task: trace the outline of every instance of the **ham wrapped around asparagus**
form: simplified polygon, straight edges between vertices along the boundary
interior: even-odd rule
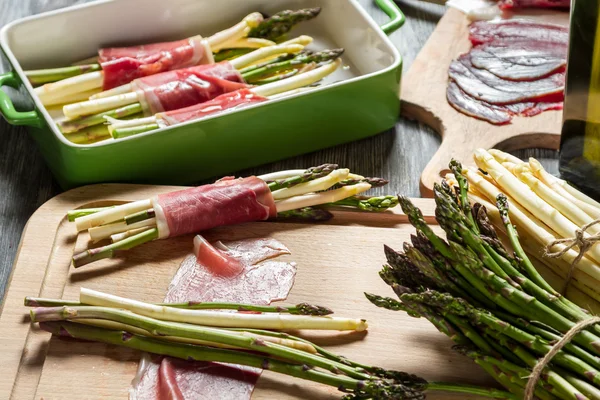
[[[308,169],[283,171],[270,174],[240,178],[226,177],[214,183],[161,194],[152,198],[107,208],[69,211],[69,220],[76,222],[77,231],[88,231],[91,241],[96,242],[110,239],[112,244],[89,249],[73,256],[73,264],[78,267],[105,258],[113,257],[116,251],[129,249],[156,239],[163,239],[205,231],[215,227],[276,219],[287,219],[314,222],[326,220],[333,216],[322,206],[348,207],[364,211],[383,211],[395,206],[397,202],[396,196],[361,197],[356,196],[372,188],[386,185],[387,181],[380,178],[364,178],[334,164],[325,164]]]
[[[277,215],[274,198],[266,183],[255,176],[235,179],[231,177],[226,177],[212,184],[159,195],[152,199],[152,206],[155,212],[159,238],[164,238],[198,232],[210,229],[217,226],[223,226],[255,221],[266,220]]]
[[[99,62],[104,73],[103,90],[111,89],[130,82],[136,79],[166,71],[170,71],[197,65],[214,64],[214,58],[208,41],[199,35],[178,41],[158,43],[129,47],[99,49]]]

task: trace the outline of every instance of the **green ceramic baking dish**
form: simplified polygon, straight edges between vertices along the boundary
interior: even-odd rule
[[[374,135],[394,126],[400,109],[399,91],[402,63],[400,55],[386,35],[400,27],[405,18],[392,0],[375,0],[390,17],[391,21],[379,28],[355,0],[221,0],[217,2],[209,0],[108,0],[68,8],[19,20],[4,27],[0,33],[0,45],[13,70],[0,76],[0,86],[23,87],[33,100],[34,110],[26,112],[16,111],[8,95],[0,89],[0,111],[9,123],[27,126],[59,184],[65,189],[90,183],[119,182],[184,184]],[[56,128],[49,113],[41,104],[23,74],[23,70],[68,64],[90,56],[98,47],[167,40],[214,32],[231,25],[249,12],[260,11],[269,14],[285,9],[294,9],[319,6],[324,9],[318,18],[302,25],[297,32],[314,36],[316,47],[345,47],[344,66],[328,79],[327,84],[312,90],[226,114],[134,136],[87,145],[77,145],[66,140]]]

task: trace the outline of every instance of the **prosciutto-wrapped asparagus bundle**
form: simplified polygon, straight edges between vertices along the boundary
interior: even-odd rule
[[[73,263],[77,267],[105,258],[113,257],[115,250],[126,250],[149,241],[196,233],[216,227],[270,219],[295,210],[310,216],[314,206],[335,203],[364,210],[382,211],[396,205],[394,197],[388,196],[369,198],[359,198],[355,196],[373,187],[385,185],[387,181],[377,178],[368,178],[350,173],[349,169],[338,169],[337,165],[327,164],[305,170],[284,171],[279,173],[235,179],[231,177],[224,178],[214,183],[159,195],[153,198],[98,210],[76,210],[69,215],[74,219],[78,231],[88,231],[93,242],[111,238],[113,244],[88,250],[74,256]],[[316,210],[317,220],[323,219]]]
[[[36,93],[44,105],[66,104],[84,96],[94,94],[98,89],[107,90],[129,83],[135,79],[166,71],[189,67],[194,65],[211,64],[215,62],[213,54],[223,49],[252,48],[274,45],[273,41],[266,39],[280,33],[286,33],[296,23],[316,17],[320,13],[320,8],[293,11],[285,11],[265,20],[260,13],[252,13],[235,26],[217,33],[207,38],[198,35],[182,40],[127,47],[99,49],[98,57],[99,64],[77,66],[47,70],[29,71],[27,74],[33,84],[50,82],[36,89]]]
[[[229,112],[257,103],[267,101],[269,96],[290,94],[294,91],[313,84],[334,72],[341,64],[341,58],[313,70],[282,80],[256,87],[241,89],[221,95],[209,101],[195,105],[175,110],[155,114],[154,116],[124,121],[106,117],[110,124],[108,129],[113,138],[117,139],[157,129],[171,126],[188,121],[197,120],[220,113]]]
[[[140,105],[147,116],[152,115],[158,112],[168,111],[201,103],[222,94],[245,87],[244,83],[253,84],[260,84],[263,79],[281,72],[295,71],[296,73],[302,70],[309,69],[316,64],[336,59],[343,53],[343,49],[328,50],[315,53],[304,53],[294,56],[313,40],[305,35],[291,42],[258,50],[230,61],[224,61],[217,64],[202,65],[170,71],[136,79],[130,83],[99,94],[86,101],[65,105],[62,110],[69,121],[82,117],[117,109],[132,104]],[[277,57],[265,63],[258,63],[267,57]]]

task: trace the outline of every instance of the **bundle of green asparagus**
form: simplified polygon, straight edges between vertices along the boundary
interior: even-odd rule
[[[600,311],[600,246],[594,246],[586,252],[571,271],[571,265],[578,257],[578,249],[566,249],[567,243],[562,243],[548,248],[556,239],[574,238],[578,229],[600,218],[600,204],[560,179],[548,173],[537,160],[530,158],[528,163],[501,151],[478,149],[475,154],[475,160],[479,169],[471,168],[461,171],[470,184],[468,194],[472,202],[478,202],[485,205],[489,216],[496,227],[504,228],[498,209],[492,204],[499,193],[504,193],[507,197],[511,210],[511,217],[520,236],[522,245],[529,254],[544,264],[556,277],[561,289],[568,279],[567,296],[582,306]],[[600,225],[593,225],[588,228],[584,238],[600,232]],[[562,253],[557,257],[546,257],[547,252]],[[456,180],[450,175],[446,178],[451,182]]]
[[[477,203],[471,206],[468,195],[469,186],[461,165],[453,161],[450,166],[458,187],[450,187],[446,181],[434,187],[437,221],[446,234],[446,240],[438,236],[424,220],[421,211],[406,198],[399,197],[400,204],[418,233],[411,238],[412,244],[404,243],[403,252],[397,252],[386,246],[385,251],[388,263],[380,272],[381,278],[393,289],[399,300],[366,293],[367,298],[377,306],[405,312],[411,316],[425,318],[457,344],[457,349],[472,359],[508,390],[522,398],[529,377],[539,360],[550,351],[556,341],[560,339],[578,323],[590,319],[590,314],[564,297],[544,280],[525,253],[510,219],[507,198],[501,194],[496,197],[496,205],[512,246],[512,252],[503,245],[487,216],[485,207]],[[535,397],[543,400],[558,399],[573,400],[600,399],[600,326],[595,325],[579,333],[547,364],[535,386]]]
[[[141,302],[82,288],[79,302],[26,297],[24,305],[34,307],[30,312],[31,322],[38,322],[41,328],[55,335],[105,343],[187,360],[231,363],[259,368],[335,387],[344,393],[344,400],[375,399],[425,399],[425,390],[472,394],[493,398],[518,400],[505,391],[441,382],[430,382],[408,373],[384,369],[359,363],[333,353],[306,340],[279,331],[289,329],[340,330],[364,331],[368,326],[364,319],[331,317],[329,308],[304,304],[296,306],[259,306],[225,303],[165,304],[157,305]],[[260,314],[225,313],[211,310],[230,309],[259,311]]]
[[[151,199],[142,200],[113,207],[74,210],[68,213],[69,220],[74,221],[78,231],[87,231],[93,242],[111,240],[112,244],[90,249],[73,256],[73,264],[77,267],[102,259],[113,257],[116,251],[129,249],[153,240],[193,233],[219,226],[275,218],[320,221],[330,218],[331,214],[320,207],[334,206],[352,208],[362,211],[384,211],[397,205],[395,196],[357,197],[362,193],[372,188],[386,185],[387,181],[380,178],[365,178],[335,164],[324,164],[307,169],[281,171],[254,177],[221,180],[216,183],[163,194]]]

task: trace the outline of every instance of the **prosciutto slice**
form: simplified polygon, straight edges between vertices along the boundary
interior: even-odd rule
[[[199,36],[172,42],[165,42],[139,46],[99,49],[99,61],[104,72],[103,91],[131,82],[135,79],[167,71],[203,64],[213,64],[214,60],[210,47],[206,41]]]
[[[256,94],[248,89],[241,89],[234,92],[227,93],[217,97],[212,100],[196,105],[183,108],[176,110],[158,114],[160,124],[164,126],[169,126],[193,120],[201,119],[218,113],[234,111],[254,104],[266,101],[268,99]]]
[[[562,110],[563,106],[563,102],[543,102],[539,103],[531,102],[518,103],[505,105],[496,105],[475,99],[460,89],[455,82],[450,82],[447,91],[447,98],[449,103],[460,112],[478,119],[484,120],[495,125],[502,125],[510,123],[514,116],[524,116],[528,117],[536,115],[544,111],[551,110]]]
[[[134,80],[131,85],[137,93],[141,103],[144,107],[147,114],[152,115],[161,112],[180,109],[186,107],[196,105],[213,99],[223,94],[239,90],[247,87],[240,73],[229,62],[225,61],[217,64],[203,65],[169,71]]]
[[[473,22],[470,26],[470,33],[469,37],[473,45],[489,42],[496,40],[525,40],[537,42],[554,43],[560,43],[564,45],[568,45],[568,28],[555,24],[534,22],[523,19],[513,19],[494,22],[496,21],[479,21]]]
[[[474,47],[470,53],[470,59],[473,66],[480,69],[484,69],[501,78],[509,80],[533,80],[543,78],[557,72],[565,71],[568,50],[566,44],[536,41],[516,40],[510,41],[496,40]]]
[[[565,9],[570,8],[571,0],[501,0],[499,3],[499,7],[503,9],[520,8],[561,8]]]
[[[264,220],[278,215],[272,194],[265,182],[254,176],[243,178],[235,179],[230,177],[222,179],[213,184],[205,185],[159,195],[152,200],[154,209],[156,213],[157,223],[160,238],[171,237],[200,232],[215,227]]]
[[[464,54],[450,65],[449,76],[462,90],[474,98],[494,104],[501,105],[527,101],[548,102],[562,101],[564,97],[565,74],[561,72],[535,81],[511,81],[503,79],[486,70],[475,68],[471,62],[470,54]]]
[[[244,267],[235,277],[220,268],[221,263],[212,264],[213,258],[193,255],[188,256],[181,265],[168,289],[164,302],[203,301],[217,301],[240,302],[265,305],[275,300],[285,299],[292,287],[296,271],[295,264],[270,259],[289,253],[288,249],[281,243],[273,239],[258,239],[225,243],[217,242],[212,250],[222,253],[223,258],[233,260]],[[194,362],[148,355],[143,357],[130,391],[130,398],[134,400],[232,399],[241,400],[250,399],[255,384],[259,377],[261,370],[235,365],[201,362]]]

